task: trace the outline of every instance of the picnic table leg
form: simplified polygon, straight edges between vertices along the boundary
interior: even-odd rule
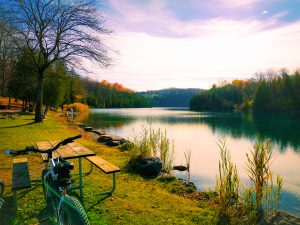
[[[82,180],[82,176],[83,178],[82,173],[82,160],[80,156],[79,158],[79,183],[80,193],[80,197],[83,198],[83,186],[82,182],[83,184]]]
[[[112,194],[116,189],[116,173],[111,174],[113,175],[113,185],[111,190],[95,194],[93,195],[101,195],[105,194],[112,195]]]
[[[82,176],[85,176],[90,175],[93,171],[93,165],[94,164],[90,163],[90,167],[89,171],[85,172],[82,172]],[[79,173],[77,174],[73,174],[73,176],[76,176],[81,175]]]

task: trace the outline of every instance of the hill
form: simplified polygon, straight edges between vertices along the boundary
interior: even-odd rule
[[[142,95],[147,99],[151,106],[156,107],[188,107],[189,103],[193,96],[197,94],[202,91],[201,89],[191,88],[186,89],[174,88],[170,88],[168,89],[156,90],[152,90],[144,92],[138,92]]]

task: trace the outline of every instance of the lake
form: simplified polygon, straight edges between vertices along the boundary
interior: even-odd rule
[[[226,140],[227,146],[230,151],[232,160],[237,167],[239,175],[243,182],[247,182],[246,163],[246,153],[249,153],[255,143],[259,134],[263,139],[270,138],[273,148],[273,157],[272,169],[275,175],[278,174],[284,179],[284,189],[280,201],[280,208],[300,216],[300,119],[299,115],[254,114],[236,113],[223,113],[197,112],[189,111],[188,108],[149,108],[145,109],[91,109],[88,115],[82,122],[94,128],[103,128],[109,133],[115,134],[131,140],[134,135],[139,133],[143,126],[157,128],[166,129],[168,137],[175,142],[175,165],[185,165],[184,151],[191,150],[191,179],[196,185],[199,190],[205,190],[209,188],[214,189],[215,179],[218,174],[218,167],[219,155],[218,140]],[[187,176],[185,172],[176,172],[176,176],[184,178]]]

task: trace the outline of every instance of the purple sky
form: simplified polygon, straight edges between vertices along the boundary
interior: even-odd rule
[[[188,88],[209,88],[213,84],[225,80],[250,78],[257,72],[262,72],[271,68],[275,69],[286,68],[292,72],[300,66],[300,0],[143,0],[106,0],[99,3],[99,9],[104,15],[107,21],[106,27],[113,30],[113,34],[105,39],[106,43],[116,51],[111,53],[114,60],[114,66],[107,70],[101,69],[87,62],[83,63],[94,73],[85,74],[95,79],[121,83],[125,86],[137,91],[173,87]]]

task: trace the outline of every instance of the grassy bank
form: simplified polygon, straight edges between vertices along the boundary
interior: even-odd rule
[[[214,224],[214,214],[209,205],[204,202],[192,200],[171,193],[164,182],[159,179],[146,180],[139,176],[134,174],[128,173],[123,169],[129,157],[126,152],[122,152],[116,148],[110,148],[98,143],[92,141],[92,135],[85,135],[85,137],[77,141],[94,151],[101,157],[120,167],[121,171],[117,177],[117,189],[112,197],[104,198],[106,196],[87,197],[98,191],[109,189],[111,184],[111,176],[103,173],[97,169],[90,175],[84,177],[84,193],[86,196],[82,201],[92,225],[93,224]],[[6,187],[4,198],[6,202],[1,212],[0,224],[6,225],[15,224],[43,224],[42,221],[47,217],[46,210],[46,206],[43,198],[42,187],[38,184],[33,184],[32,188],[17,192],[17,205],[14,204],[13,195],[11,191],[12,158],[4,154],[5,149],[21,149],[29,145],[34,145],[36,141],[57,140],[62,139],[79,133],[78,128],[69,125],[64,119],[57,114],[49,112],[45,121],[41,124],[33,124],[33,115],[24,115],[19,119],[12,119],[8,118],[0,120],[0,177],[4,180]],[[44,164],[38,154],[29,154],[28,157],[31,178],[39,177]],[[84,162],[84,170],[89,170],[89,164]],[[77,177],[74,177],[74,183],[78,182]],[[77,161],[73,161],[75,165],[75,170],[77,167]],[[171,184],[166,184],[170,187]]]

